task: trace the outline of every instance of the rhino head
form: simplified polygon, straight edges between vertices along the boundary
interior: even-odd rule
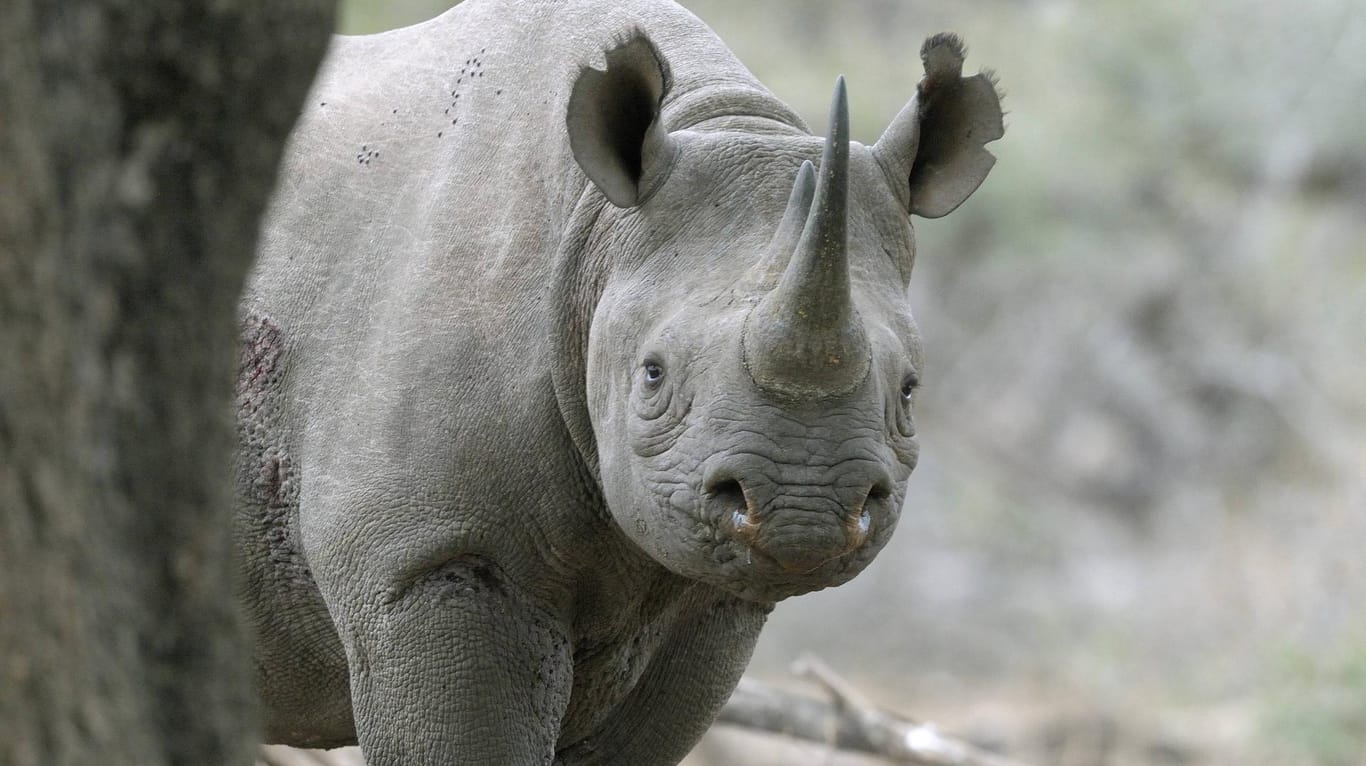
[[[982,183],[995,159],[982,147],[1004,133],[998,95],[988,75],[962,77],[963,48],[956,38],[945,34],[928,39],[921,53],[926,73],[911,101],[872,147],[851,141],[844,81],[837,81],[825,139],[788,129],[666,131],[661,110],[671,89],[668,65],[648,40],[638,34],[607,53],[607,69],[584,68],[573,90],[567,118],[571,149],[581,169],[608,201],[585,244],[604,280],[588,331],[585,397],[603,491],[617,526],[645,552],[679,575],[710,583],[742,598],[766,602],[842,583],[860,572],[885,544],[894,529],[918,452],[912,411],[924,359],[906,294],[916,250],[909,216],[938,217],[953,210]]]

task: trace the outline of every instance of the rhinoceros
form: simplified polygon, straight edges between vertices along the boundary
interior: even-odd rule
[[[739,680],[767,614],[778,600],[846,582],[864,569],[891,536],[918,453],[912,411],[923,355],[906,297],[915,251],[910,216],[944,216],[978,188],[995,160],[983,146],[1003,135],[998,93],[989,74],[963,75],[964,49],[952,34],[928,38],[921,52],[925,73],[908,104],[871,147],[850,140],[845,84],[837,80],[826,137],[816,137],[691,13],[665,0],[471,0],[426,23],[377,35],[336,39],[293,134],[243,302],[236,531],[243,603],[256,632],[256,678],[270,741],[322,748],[359,742],[371,766],[465,763],[676,763],[702,734]]]

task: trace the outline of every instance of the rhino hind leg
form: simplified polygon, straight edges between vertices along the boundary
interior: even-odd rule
[[[266,545],[269,561],[289,580],[304,585],[311,583],[311,577],[290,519],[298,507],[298,472],[285,443],[282,419],[280,386],[283,375],[284,340],[279,324],[268,317],[253,315],[247,318],[242,329],[237,398],[242,483],[246,492],[250,514]]]
[[[298,540],[300,470],[290,451],[284,420],[282,383],[286,358],[286,339],[279,325],[268,316],[248,315],[242,323],[237,396],[238,452],[236,530],[239,555],[241,600],[256,632],[255,660],[258,689],[263,699],[267,738],[272,742],[318,747],[352,744],[355,738],[347,684],[345,656]]]

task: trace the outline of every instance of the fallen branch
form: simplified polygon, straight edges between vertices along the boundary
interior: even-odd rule
[[[255,766],[366,766],[358,748],[350,747],[324,751],[300,749],[277,745],[267,745],[259,748]]]
[[[743,677],[715,723],[779,734],[843,750],[879,756],[896,763],[918,766],[1025,766],[1020,763],[940,734],[932,724],[918,723],[872,705],[856,688],[821,661],[810,656],[795,663],[794,673],[822,687],[829,697],[828,701],[793,693],[747,677]],[[328,751],[308,751],[279,746],[261,747],[255,766],[364,766],[358,749],[354,747]]]
[[[747,677],[743,679],[719,715],[717,723],[765,731],[827,745],[838,749],[875,755],[900,763],[922,766],[1024,766],[1017,762],[940,734],[933,725],[915,722],[874,706],[829,667],[815,658],[804,658],[793,669],[798,675],[810,678],[825,689],[831,699],[827,701],[789,692]]]

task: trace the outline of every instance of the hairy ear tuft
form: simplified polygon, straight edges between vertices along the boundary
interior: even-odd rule
[[[981,185],[996,160],[984,145],[1003,136],[1004,127],[996,76],[986,71],[967,78],[961,76],[967,49],[959,37],[950,33],[941,33],[927,39],[920,50],[925,73],[911,102],[902,110],[875,145],[875,152],[899,194],[904,188],[908,212],[930,218],[944,216],[956,208]]]
[[[932,89],[945,86],[961,76],[963,63],[967,54],[967,47],[955,33],[941,32],[925,40],[921,47],[920,56],[925,73],[921,88],[928,88]]]

